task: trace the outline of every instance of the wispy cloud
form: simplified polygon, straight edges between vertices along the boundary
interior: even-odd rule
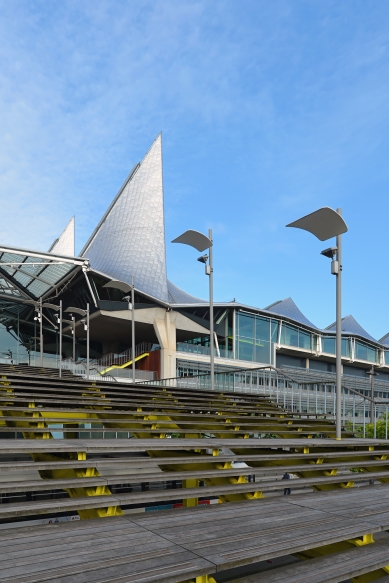
[[[335,2],[235,0],[175,0],[134,2],[99,0],[48,2],[44,0],[0,0],[0,157],[1,243],[46,249],[75,213],[78,245],[80,249],[133,165],[141,158],[160,129],[164,131],[166,228],[169,241],[180,227],[213,228],[218,240],[215,250],[223,285],[234,287],[227,295],[236,296],[250,304],[263,305],[275,298],[293,295],[314,322],[318,303],[323,323],[332,319],[326,295],[331,286],[317,265],[315,244],[308,245],[304,261],[312,266],[311,279],[321,283],[315,293],[296,278],[293,257],[300,261],[298,248],[303,238],[286,230],[284,224],[322,204],[344,207],[350,223],[349,244],[361,260],[371,261],[360,244],[359,235],[373,219],[373,208],[380,209],[377,228],[369,234],[374,248],[382,246],[381,232],[386,229],[388,172],[387,168],[389,5],[381,0]],[[364,298],[377,292],[372,286],[361,295],[345,293],[348,310],[374,320],[374,308]],[[178,285],[186,286],[188,275],[181,271],[182,255],[168,246],[170,269]],[[201,296],[203,284],[194,277],[188,290]]]

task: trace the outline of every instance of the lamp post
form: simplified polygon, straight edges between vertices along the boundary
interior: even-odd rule
[[[41,296],[38,301],[31,300],[27,300],[23,303],[32,304],[35,306],[35,310],[37,314],[34,318],[34,321],[38,321],[40,326],[39,345],[40,343],[40,364],[43,368],[43,308],[48,308],[58,312],[60,309],[62,314],[62,301],[60,301],[60,307],[56,305],[49,303],[43,303]],[[55,325],[54,327],[56,330],[57,328]]]
[[[209,276],[209,290],[210,312],[210,366],[211,390],[214,390],[214,329],[213,306],[213,250],[212,231],[210,228],[208,232],[208,237],[200,232],[192,230],[188,230],[172,241],[172,243],[180,243],[188,245],[202,252],[208,249],[209,255],[203,255],[197,260],[205,264],[205,274]],[[209,258],[209,263],[207,263]]]
[[[39,322],[40,330],[39,336],[40,352],[40,365],[43,369],[43,330],[42,303],[42,298],[39,298],[39,302],[32,302],[35,306],[36,316],[34,317],[34,321],[38,321]]]
[[[371,405],[370,420],[371,423],[374,424],[374,437],[376,437],[375,432],[376,434],[375,417],[375,400],[374,381],[374,377],[379,375],[375,371],[374,365],[372,365],[370,371],[366,371],[366,374],[370,376]]]
[[[285,226],[298,228],[309,231],[316,236],[319,240],[324,241],[336,236],[336,247],[332,247],[321,252],[323,255],[332,259],[331,266],[331,273],[336,276],[336,439],[341,440],[341,378],[342,374],[341,367],[341,305],[342,283],[342,234],[348,231],[348,227],[341,215],[341,209],[334,210],[328,207],[323,207]]]
[[[123,292],[129,294],[127,293],[131,292],[131,297],[126,295],[123,299],[128,302],[128,308],[132,310],[131,329],[131,348],[132,370],[133,383],[137,382],[136,381],[135,352],[135,297],[134,276],[131,276],[131,285],[121,281],[117,280],[112,280],[103,286],[105,288],[111,288],[118,289]],[[131,303],[131,309],[130,306],[130,301]]]
[[[71,326],[72,342],[72,346],[73,350],[72,352],[73,356],[73,360],[74,366],[76,361],[75,338],[75,318],[71,313],[70,315],[71,319],[70,320],[62,319],[62,322],[65,323],[70,324]]]
[[[62,367],[62,300],[60,300],[60,305],[58,306],[53,304],[47,303],[43,303],[43,307],[49,308],[56,312],[60,312],[59,313],[56,314],[57,318],[57,324],[59,324],[59,376],[61,379]]]
[[[88,302],[86,310],[74,307],[68,307],[64,312],[71,313],[75,313],[80,315],[84,317],[86,316],[86,320],[80,320],[84,325],[84,329],[87,333],[87,369],[86,378],[89,379],[89,370],[90,362],[89,364],[90,357],[89,359],[90,349],[90,327],[89,323],[90,315],[89,304]],[[73,339],[73,344],[75,341],[75,320],[74,322],[74,328],[73,330],[74,334]],[[73,351],[74,349],[74,343],[73,345]]]

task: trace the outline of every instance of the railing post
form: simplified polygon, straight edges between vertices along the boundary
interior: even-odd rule
[[[376,437],[376,424],[377,420],[376,411],[376,405],[374,402],[373,406],[374,422],[374,440]]]
[[[345,405],[346,397],[345,390],[343,390],[341,394],[341,395],[343,398],[343,424],[345,419],[346,414],[346,410]],[[342,423],[339,424],[342,425]]]
[[[327,383],[325,383],[324,386],[324,415],[327,415]]]
[[[366,426],[365,428],[366,422],[366,401],[364,398],[363,405],[364,405],[363,410],[363,433],[364,439],[366,436]]]

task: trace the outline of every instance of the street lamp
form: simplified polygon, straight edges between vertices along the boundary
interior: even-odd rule
[[[36,316],[34,317],[34,321],[38,321],[40,326],[40,334],[39,338],[40,350],[40,364],[43,369],[43,308],[48,308],[57,311],[61,308],[51,303],[43,303],[41,296],[38,301],[31,300],[27,300],[23,303],[35,305]],[[58,327],[54,326],[55,330]],[[60,303],[62,307],[62,302],[60,302]]]
[[[36,316],[34,317],[34,321],[38,321],[39,322],[40,330],[39,338],[40,350],[40,365],[42,369],[43,367],[43,327],[42,306],[42,298],[40,298],[38,303],[36,302],[32,302],[35,306]]]
[[[200,232],[192,230],[187,231],[172,241],[172,243],[182,243],[193,247],[201,253],[207,249],[209,250],[209,255],[204,255],[198,258],[199,261],[205,264],[205,274],[209,276],[209,287],[210,309],[210,366],[211,390],[214,390],[214,332],[213,309],[213,250],[212,231],[210,228],[208,232],[208,237]],[[209,265],[207,263],[209,258]]]
[[[71,313],[70,315],[71,319],[69,320],[63,319],[62,322],[65,323],[69,324],[72,326],[71,331],[72,335],[73,355],[73,361],[75,365],[76,359],[76,353],[75,346],[76,342],[75,331],[75,325],[76,323],[75,318]]]
[[[62,300],[60,300],[60,305],[58,306],[53,304],[47,303],[43,304],[43,307],[49,308],[58,313],[56,313],[57,323],[58,325],[59,323],[59,376],[61,379],[62,373]]]
[[[342,213],[341,209],[334,210],[328,207],[323,207],[285,226],[298,228],[309,231],[316,236],[319,240],[324,241],[336,236],[336,247],[332,247],[321,252],[323,255],[332,259],[331,266],[331,273],[336,276],[336,439],[341,441],[341,378],[342,374],[341,367],[341,316],[342,268],[342,234],[348,231],[348,227],[341,215]]]
[[[89,379],[89,364],[90,357],[89,359],[90,339],[89,341],[90,334],[89,327],[90,329],[89,323],[90,313],[89,306],[88,302],[86,310],[74,307],[69,307],[64,311],[67,313],[75,313],[80,315],[84,317],[86,316],[86,320],[80,320],[84,325],[84,329],[87,333],[87,369],[86,378]],[[75,336],[75,323],[74,326],[74,334],[73,343]]]
[[[129,294],[127,293],[131,292],[131,297],[126,295],[123,299],[128,302],[128,308],[132,310],[132,314],[131,343],[132,373],[134,384],[136,381],[135,354],[135,299],[134,276],[131,276],[131,285],[121,281],[117,280],[112,280],[103,286],[105,288],[111,288],[118,289],[123,292]]]
[[[375,413],[375,398],[374,381],[374,377],[379,375],[377,374],[380,374],[375,372],[374,365],[372,365],[370,371],[366,371],[366,374],[370,376],[371,402],[370,422],[373,424],[374,428],[374,439],[376,436]]]

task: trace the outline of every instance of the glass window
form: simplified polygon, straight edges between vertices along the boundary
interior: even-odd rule
[[[239,336],[241,336],[249,338],[254,338],[254,330],[255,318],[252,316],[247,315],[243,314],[239,314],[239,333],[238,331]]]
[[[356,359],[361,360],[367,360],[367,346],[357,341],[356,344]]]
[[[298,329],[288,325],[284,325],[283,327],[284,337],[284,342],[282,342],[286,345],[293,346],[298,346]]]
[[[367,360],[370,362],[376,362],[377,358],[376,355],[376,351],[374,348],[368,347],[367,348]]]
[[[28,355],[27,351],[25,347],[21,345],[20,341],[15,337],[17,332],[14,332],[15,336],[8,332],[6,327],[2,324],[0,324],[0,358],[5,360],[5,362],[9,363],[13,362],[17,363],[20,359],[28,361]]]
[[[389,351],[385,351],[385,364],[389,364]]]
[[[256,338],[258,339],[262,339],[268,341],[270,338],[270,319],[257,317],[256,320]]]
[[[300,330],[299,333],[299,347],[302,348],[309,350],[311,349],[311,334],[304,332]]]
[[[323,337],[323,352],[326,353],[331,354],[335,354],[335,338],[331,337]]]
[[[255,362],[266,363],[271,363],[271,348],[272,344],[270,340],[272,333],[277,339],[278,329],[278,322],[269,318],[247,314],[237,313],[236,358],[243,360]]]
[[[342,349],[342,356],[348,357],[349,359],[350,355],[350,339],[348,338],[342,338],[342,343],[341,341]]]
[[[378,355],[378,351],[374,348],[357,341],[356,344],[356,358],[359,360],[363,360],[374,363],[377,362]]]
[[[250,339],[248,339],[240,338],[238,344],[238,357],[240,360],[253,361],[254,359],[254,340]]]
[[[278,334],[279,324],[277,321],[273,320],[271,322],[271,341],[273,342],[277,342],[278,340]]]
[[[255,351],[255,360],[256,362],[265,363],[270,363],[271,359],[270,358],[271,354],[270,356],[271,343],[266,341],[261,341],[257,340],[256,342]]]

